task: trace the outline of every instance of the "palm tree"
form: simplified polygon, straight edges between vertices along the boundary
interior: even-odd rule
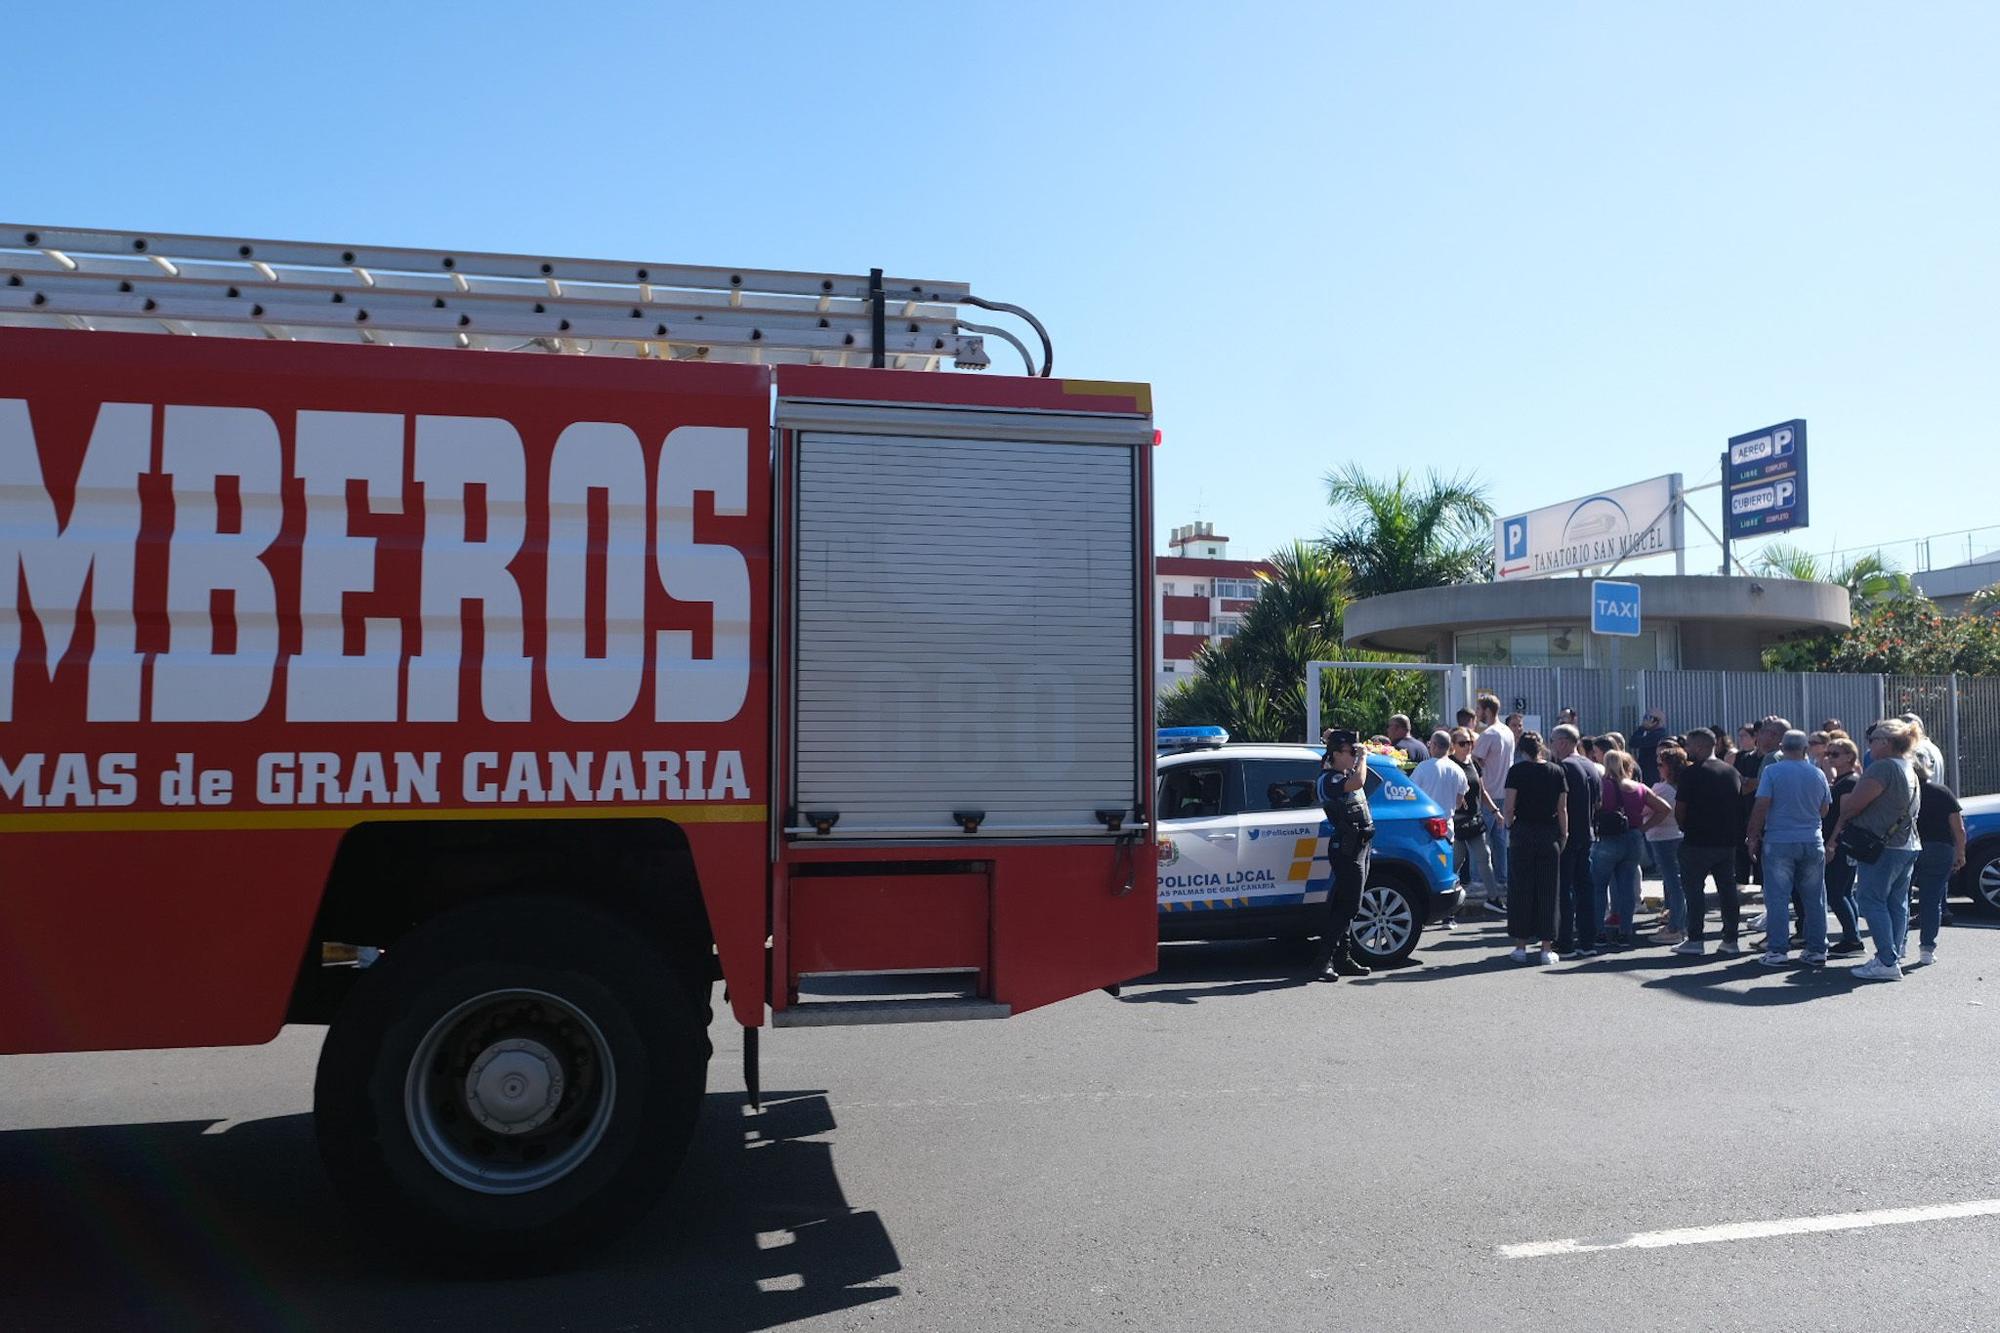
[[[1270,557],[1277,573],[1267,578],[1234,638],[1202,647],[1195,659],[1195,676],[1168,691],[1159,702],[1161,725],[1222,725],[1238,740],[1279,741],[1303,739],[1306,726],[1305,676],[1312,661],[1372,659],[1375,655],[1342,648],[1342,619],[1350,599],[1345,568],[1322,549],[1306,542],[1296,542]],[[1322,683],[1322,718],[1375,731],[1395,712],[1420,715],[1427,706],[1429,683],[1420,672],[1331,672]]]
[[[1407,471],[1399,471],[1392,480],[1377,479],[1352,463],[1326,477],[1329,504],[1338,512],[1340,525],[1323,536],[1322,547],[1347,567],[1352,596],[1362,598],[1403,590],[1477,581],[1491,574],[1493,511],[1482,488],[1469,478],[1428,472],[1420,485]]]
[[[1844,561],[1831,556],[1822,558],[1794,545],[1775,543],[1761,549],[1756,566],[1761,574],[1804,581],[1833,583],[1847,587],[1853,608],[1880,603],[1917,599],[1919,595],[1908,574],[1899,569],[1879,552],[1866,553]]]

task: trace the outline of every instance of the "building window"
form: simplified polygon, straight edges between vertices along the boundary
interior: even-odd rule
[[[1173,596],[1177,595],[1176,585],[1171,581],[1167,581],[1162,584],[1162,589],[1165,596]]]
[[[1253,600],[1257,597],[1262,587],[1256,580],[1227,580],[1217,579],[1214,585],[1216,596],[1230,599]]]
[[[1552,624],[1458,633],[1455,640],[1456,662],[1480,665],[1539,667],[1610,667],[1614,656],[1613,639],[1592,634],[1584,626]],[[1615,655],[1620,667],[1627,670],[1664,670],[1678,667],[1678,646],[1675,626],[1649,628],[1638,637],[1618,640]]]

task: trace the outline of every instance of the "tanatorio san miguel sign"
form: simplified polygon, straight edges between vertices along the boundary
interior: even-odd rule
[[[1685,548],[1683,507],[1676,502],[1682,488],[1680,474],[1671,474],[1495,521],[1495,574],[1501,580],[1532,578],[1615,564],[1619,560],[1672,553]]]

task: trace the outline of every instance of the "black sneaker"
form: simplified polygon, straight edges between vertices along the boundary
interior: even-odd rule
[[[1834,957],[1849,957],[1861,954],[1867,949],[1864,942],[1858,939],[1850,941],[1839,941],[1828,948],[1828,955]]]
[[[1507,914],[1509,909],[1506,900],[1502,898],[1488,898],[1484,904],[1484,908],[1487,912],[1503,916]]]
[[[1331,970],[1341,976],[1354,977],[1370,976],[1370,969],[1364,965],[1350,957],[1342,957],[1334,959],[1330,965]]]

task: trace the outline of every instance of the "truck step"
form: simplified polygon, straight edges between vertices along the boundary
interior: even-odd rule
[[[824,1001],[803,1001],[772,1015],[772,1027],[789,1027],[878,1024],[1003,1018],[1011,1015],[1011,1006],[975,998],[898,998],[883,999]]]

